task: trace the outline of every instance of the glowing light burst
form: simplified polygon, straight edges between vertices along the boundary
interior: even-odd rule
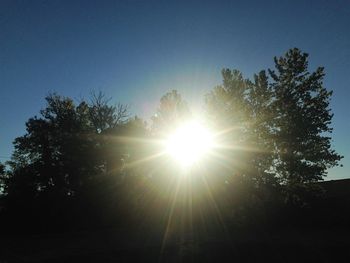
[[[203,126],[199,122],[192,121],[180,127],[170,136],[166,142],[166,150],[168,154],[169,154],[183,166],[187,167],[192,165],[201,159],[204,155],[210,151],[213,146],[213,136],[210,131]]]

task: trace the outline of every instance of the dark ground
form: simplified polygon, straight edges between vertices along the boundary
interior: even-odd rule
[[[315,204],[313,210],[299,216],[299,223],[265,227],[257,226],[235,227],[226,228],[217,224],[217,227],[204,227],[197,225],[187,228],[171,227],[165,236],[165,227],[156,227],[146,223],[130,228],[119,228],[113,227],[90,230],[84,230],[47,234],[5,234],[0,237],[0,263],[5,262],[163,262],[305,262],[350,262],[350,224],[349,220],[350,196],[350,180],[340,180],[322,183],[327,191],[327,198],[319,204]]]
[[[1,239],[1,262],[130,262],[134,261],[143,262],[220,262],[224,261],[255,262],[262,260],[268,262],[349,262],[350,257],[349,244],[349,231],[345,231],[330,229],[325,229],[321,231],[301,231],[297,229],[275,233],[259,233],[248,235],[237,235],[229,241],[224,238],[215,236],[199,241],[189,234],[181,238],[174,238],[168,241],[166,245],[162,247],[162,236],[158,233],[125,233],[121,230],[111,229],[106,229],[94,232],[83,232],[49,235],[5,237]]]

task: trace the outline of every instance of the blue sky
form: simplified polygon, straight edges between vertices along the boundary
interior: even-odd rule
[[[220,70],[225,67],[239,69],[249,78],[254,73],[273,66],[273,56],[281,55],[290,48],[297,47],[310,54],[310,67],[324,66],[326,70],[325,86],[334,91],[331,106],[334,112],[333,127],[334,148],[345,157],[342,162],[344,167],[330,170],[328,179],[350,178],[350,141],[347,135],[350,128],[349,86],[350,66],[350,1],[170,1],[29,1],[1,0],[0,8],[0,161],[11,155],[13,138],[25,134],[25,121],[39,112],[45,105],[44,97],[52,91],[78,99],[88,97],[92,90],[103,91],[115,101],[129,105],[132,113],[147,119],[153,114],[161,95],[172,89],[178,89],[186,99],[196,107],[203,101],[203,95],[221,82]]]

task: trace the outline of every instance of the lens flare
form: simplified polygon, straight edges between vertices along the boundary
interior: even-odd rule
[[[209,130],[197,122],[189,122],[182,126],[177,129],[168,139],[166,145],[168,155],[169,154],[183,166],[187,167],[192,165],[198,161],[212,148],[213,144],[213,137]]]

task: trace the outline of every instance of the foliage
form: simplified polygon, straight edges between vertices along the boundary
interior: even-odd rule
[[[229,173],[239,178],[246,178],[235,181],[254,185],[258,189],[264,189],[272,186],[276,189],[283,189],[287,201],[304,203],[302,196],[307,196],[307,189],[311,189],[312,183],[322,179],[327,173],[327,169],[338,165],[342,157],[331,148],[331,120],[333,116],[329,107],[332,91],[328,91],[323,85],[324,70],[321,66],[313,72],[308,72],[308,55],[295,48],[290,50],[283,56],[275,59],[275,70],[269,70],[270,80],[264,70],[254,76],[254,80],[244,79],[240,71],[226,69],[222,70],[223,83],[207,95],[206,106],[208,115],[219,129],[224,131],[221,136],[221,145],[232,150],[222,150],[222,155],[225,156]],[[257,194],[252,190],[253,195]]]
[[[27,133],[23,136],[16,138],[14,142],[15,150],[9,165],[10,169],[4,181],[4,191],[7,207],[12,211],[19,211],[25,207],[30,208],[41,207],[39,214],[47,213],[58,203],[66,207],[67,212],[69,206],[78,211],[84,207],[98,204],[102,207],[107,207],[108,199],[112,197],[122,179],[125,157],[134,158],[137,153],[133,144],[124,139],[128,136],[135,135],[144,136],[145,131],[144,123],[137,118],[129,120],[127,118],[127,108],[121,104],[117,106],[109,105],[103,94],[99,93],[90,103],[82,100],[77,106],[72,99],[53,94],[46,97],[47,105],[40,113],[40,117],[35,116],[27,121],[26,126]],[[98,214],[99,208],[94,213]]]
[[[281,179],[283,183],[301,183],[317,181],[322,179],[327,173],[327,169],[337,165],[342,157],[331,149],[331,137],[329,136],[332,131],[331,122],[333,115],[329,106],[332,91],[328,91],[323,85],[324,69],[319,66],[313,73],[308,71],[308,55],[295,48],[288,51],[283,57],[275,58],[275,71],[270,70],[270,74],[274,82],[271,85],[274,91],[274,101],[272,105],[276,115],[274,123],[275,139],[277,150],[278,160],[275,165],[276,172]]]
[[[165,133],[170,132],[180,123],[185,121],[186,119],[190,117],[190,111],[186,101],[183,100],[181,96],[176,90],[172,90],[172,91],[165,94],[160,100],[160,105],[155,114],[152,118],[152,131],[158,135],[158,136]]]
[[[333,115],[330,108],[330,100],[332,93],[323,86],[324,70],[321,66],[311,73],[308,68],[308,55],[297,49],[291,49],[283,56],[275,59],[275,70],[261,71],[250,79],[245,78],[239,70],[222,69],[222,84],[214,88],[205,98],[205,116],[211,128],[217,132],[215,156],[193,171],[194,176],[185,183],[177,179],[178,167],[161,154],[165,148],[160,142],[180,124],[191,118],[190,108],[176,90],[166,93],[161,99],[150,128],[139,117],[129,118],[128,108],[122,104],[112,105],[103,93],[93,93],[91,100],[77,103],[70,98],[52,94],[46,98],[47,105],[39,114],[26,122],[26,134],[15,139],[14,144],[15,150],[7,169],[0,163],[0,187],[4,194],[1,205],[10,217],[19,219],[32,213],[35,224],[50,225],[53,221],[45,222],[45,214],[63,224],[76,217],[81,221],[109,222],[130,221],[131,216],[164,219],[168,210],[180,216],[190,198],[193,211],[193,218],[219,211],[225,216],[246,221],[250,218],[264,217],[267,208],[276,207],[284,200],[290,203],[302,204],[322,191],[313,184],[327,176],[327,169],[338,165],[342,157],[331,148],[331,122]],[[195,188],[196,194],[188,192],[191,187]],[[178,201],[176,205],[173,200],[177,195]]]
[[[273,150],[271,134],[272,114],[270,107],[272,100],[272,93],[267,82],[267,77],[264,71],[254,76],[254,82],[243,78],[242,74],[237,70],[224,69],[222,72],[223,80],[223,84],[217,87],[210,93],[206,96],[206,107],[208,115],[216,129],[222,132],[218,139],[219,143],[224,149],[220,150],[222,155],[230,162],[229,166],[229,174],[247,176],[257,183],[261,183],[267,180],[271,177],[268,173],[272,164]]]

